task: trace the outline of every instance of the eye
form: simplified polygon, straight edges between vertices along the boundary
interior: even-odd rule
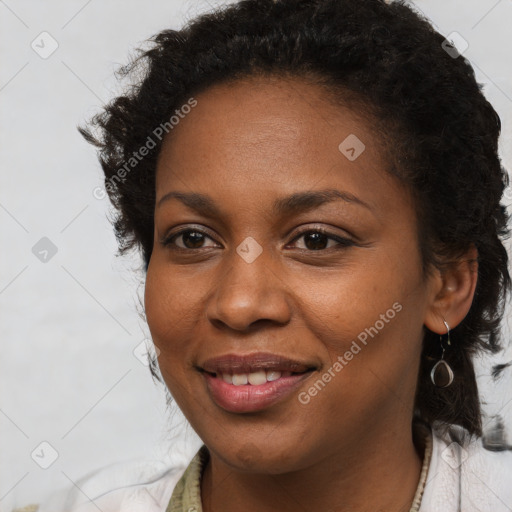
[[[189,229],[184,229],[164,238],[161,242],[163,246],[172,248],[173,249],[189,250],[206,248],[214,246],[205,246],[204,243],[205,239],[209,239],[213,241],[214,240],[201,230],[188,228]],[[175,242],[181,239],[181,246]]]
[[[347,238],[341,237],[327,231],[322,228],[316,228],[301,232],[298,236],[296,236],[292,242],[294,242],[302,238],[304,239],[304,248],[299,247],[299,249],[312,251],[316,251],[330,249],[340,249],[346,247],[353,246],[354,242]],[[335,243],[329,246],[329,241],[333,242]]]
[[[352,240],[333,234],[322,228],[316,228],[303,231],[296,236],[291,242],[295,242],[303,237],[305,246],[298,249],[309,251],[318,251],[332,249],[340,249],[346,247],[353,246],[354,242]],[[163,246],[178,250],[190,250],[207,248],[216,246],[214,240],[204,231],[197,229],[188,228],[183,229],[164,238],[161,242]],[[213,241],[215,245],[204,245],[206,239]]]

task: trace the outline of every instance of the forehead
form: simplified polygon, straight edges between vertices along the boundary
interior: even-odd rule
[[[351,104],[350,98],[353,94],[346,93],[347,98],[340,92],[338,104],[333,101],[334,95],[324,87],[297,78],[268,76],[264,77],[257,76],[216,84],[199,93],[196,97],[197,104],[164,139],[164,146],[178,146],[172,143],[191,135],[201,142],[210,142],[220,138],[230,145],[236,142],[248,148],[261,148],[262,144],[275,142],[276,148],[287,146],[293,141],[308,142],[308,149],[316,148],[320,151],[332,148],[332,140],[336,141],[343,132],[359,134],[360,138],[368,141],[375,138],[365,114],[361,108],[360,102],[354,103],[353,108],[341,106],[344,102]],[[319,139],[324,139],[327,132],[332,132],[332,136],[322,144]]]
[[[195,96],[197,104],[164,139],[157,166],[157,198],[173,188],[216,189],[221,186],[230,190],[239,189],[268,193],[272,191],[292,192],[297,189],[342,185],[351,192],[379,196],[385,184],[396,186],[386,169],[387,163],[377,138],[365,115],[357,109],[357,102],[352,109],[333,102],[333,98],[323,87],[296,79],[268,77],[252,77],[244,80],[214,85]]]

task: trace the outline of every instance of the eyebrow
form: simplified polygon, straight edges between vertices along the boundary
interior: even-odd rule
[[[272,212],[277,216],[289,215],[311,210],[324,204],[338,200],[340,200],[362,206],[373,212],[373,208],[367,203],[350,193],[334,189],[325,189],[323,190],[299,192],[275,200],[272,206]],[[157,208],[159,208],[166,202],[174,198],[182,202],[183,204],[199,213],[209,217],[222,216],[222,213],[212,198],[207,195],[199,193],[189,193],[173,191],[166,194],[158,200]]]

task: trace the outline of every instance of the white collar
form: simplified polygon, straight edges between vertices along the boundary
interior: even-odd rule
[[[463,445],[460,435],[463,429],[453,425],[444,433],[435,421],[432,427],[432,453],[419,512],[512,512],[512,451],[494,452],[484,449],[481,438],[472,438],[469,443]],[[54,500],[40,506],[39,512],[97,512],[98,507],[104,512],[161,512],[165,511],[173,490],[186,468],[186,464],[169,468],[163,462],[147,462],[117,464],[97,471],[78,482],[79,489],[54,496]]]
[[[432,426],[433,441],[432,456],[419,512],[512,512],[512,451],[493,452],[484,448],[481,438],[474,437],[467,443],[462,442],[463,428],[456,426],[452,426],[444,432],[438,423],[434,422]]]

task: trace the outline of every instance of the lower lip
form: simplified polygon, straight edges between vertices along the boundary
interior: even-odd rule
[[[311,371],[305,373],[282,377],[274,381],[267,382],[261,385],[251,385],[249,384],[237,386],[225,382],[222,378],[218,378],[208,373],[203,372],[211,396],[217,405],[229,412],[239,413],[260,411],[267,408],[284,399],[296,390],[313,372]]]

